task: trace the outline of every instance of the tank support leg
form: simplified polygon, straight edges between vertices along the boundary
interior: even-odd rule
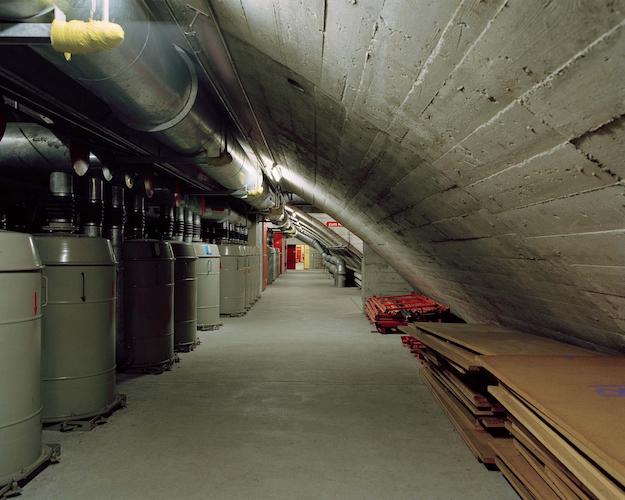
[[[46,430],[54,430],[62,432],[80,431],[87,432],[92,430],[98,426],[107,423],[109,417],[116,411],[127,406],[127,399],[125,394],[117,394],[113,402],[106,407],[97,415],[81,419],[66,420],[48,425],[44,423]]]

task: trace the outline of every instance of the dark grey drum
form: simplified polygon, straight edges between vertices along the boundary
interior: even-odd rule
[[[42,266],[30,235],[0,231],[0,492],[8,485],[20,478],[22,472],[37,463],[42,455],[40,370],[41,358],[41,274]]]
[[[174,256],[169,243],[156,240],[126,240],[123,245],[122,257],[124,268],[123,298],[124,324],[123,333],[124,337],[120,343],[124,348],[123,356],[125,369],[153,371],[168,368],[172,364],[174,357],[173,347],[174,277]]]
[[[197,257],[192,244],[172,240],[171,245],[175,259],[174,268],[175,279],[174,296],[174,351],[188,351],[194,348],[197,343],[197,284],[196,269]]]
[[[42,332],[42,391],[43,407],[42,422],[47,423],[81,419],[102,414],[109,410],[116,400],[115,355],[115,335],[116,301],[115,294],[116,264],[111,245],[107,239],[57,233],[34,236],[36,247],[45,266],[43,274],[46,282],[47,303],[44,313]]]

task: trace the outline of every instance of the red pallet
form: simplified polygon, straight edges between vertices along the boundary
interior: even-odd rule
[[[443,305],[424,296],[413,292],[405,295],[389,296],[373,296],[368,298],[365,305],[365,311],[370,322],[375,325],[377,330],[384,334],[397,332],[397,328],[414,321],[441,321],[443,315],[448,312],[448,308]]]

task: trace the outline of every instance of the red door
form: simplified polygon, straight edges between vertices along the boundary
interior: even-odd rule
[[[288,245],[287,248],[287,269],[291,270],[295,270],[296,268],[296,245]]]

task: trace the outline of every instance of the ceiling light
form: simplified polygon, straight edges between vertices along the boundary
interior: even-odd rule
[[[89,168],[89,163],[83,159],[77,159],[73,164],[73,169],[78,176],[84,176],[88,170]]]
[[[102,173],[104,178],[107,182],[112,180],[113,176],[109,168],[108,168],[104,166],[102,168]]]
[[[148,199],[150,199],[154,196],[155,192],[154,186],[154,182],[151,176],[147,176],[145,177],[144,178],[144,186],[145,194]]]

